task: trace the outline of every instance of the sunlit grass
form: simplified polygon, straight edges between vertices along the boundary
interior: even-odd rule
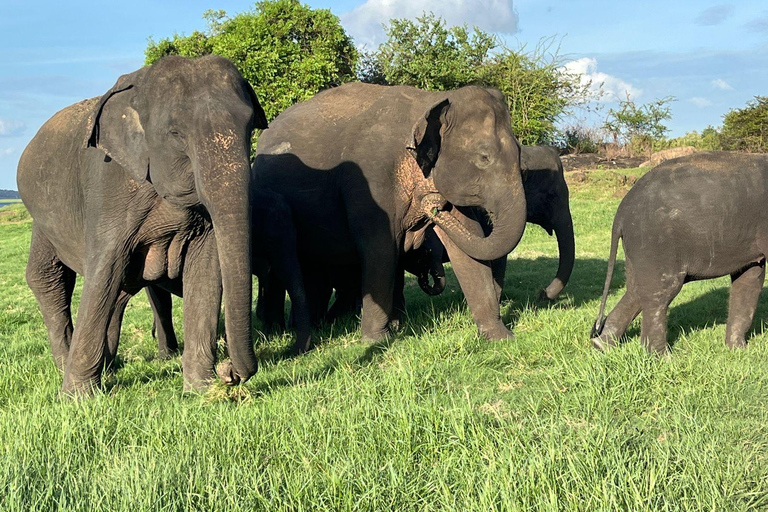
[[[630,341],[607,355],[591,350],[587,336],[595,317],[606,269],[611,220],[620,200],[615,190],[627,188],[613,171],[597,171],[571,187],[578,264],[562,299],[553,305],[539,305],[534,298],[553,276],[557,266],[556,241],[533,225],[509,260],[502,315],[515,325],[516,340],[490,343],[479,338],[454,276],[449,271],[449,288],[436,299],[422,294],[413,280],[407,281],[408,317],[401,332],[387,343],[362,344],[354,318],[323,328],[318,349],[296,359],[281,359],[280,352],[291,344],[290,336],[256,336],[262,368],[244,387],[229,389],[217,384],[205,395],[182,395],[180,360],[160,361],[150,334],[151,314],[143,294],[134,298],[126,313],[120,349],[121,369],[106,378],[105,393],[85,402],[60,401],[57,394],[62,379],[53,365],[41,316],[24,278],[31,223],[19,205],[0,220],[0,510],[199,510],[203,511],[300,510],[756,510],[768,509],[768,341],[763,333],[768,301],[762,299],[748,350],[730,351],[724,345],[728,279],[687,284],[670,311],[671,358],[649,357],[639,345],[637,323],[630,328]],[[623,290],[623,264],[619,264],[608,306],[615,304]],[[175,303],[175,321],[182,340],[180,300]]]

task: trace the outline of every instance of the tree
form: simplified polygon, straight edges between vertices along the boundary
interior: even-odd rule
[[[473,84],[495,87],[504,92],[512,117],[512,129],[523,144],[534,144],[552,141],[556,131],[555,122],[572,107],[585,101],[589,95],[589,84],[581,84],[579,77],[570,74],[561,66],[556,53],[548,53],[549,46],[541,45],[533,52],[526,53],[501,47],[495,36],[475,28],[471,32],[466,26],[448,27],[442,19],[430,13],[413,20],[393,19],[387,28],[388,39],[374,52],[366,53],[360,61],[358,75],[364,82],[398,85],[410,85],[429,90],[447,90]]]
[[[504,48],[493,56],[482,68],[479,74],[481,82],[501,90],[505,96],[512,120],[513,131],[522,144],[531,145],[546,143],[553,143],[557,133],[556,122],[565,115],[571,113],[574,107],[585,104],[593,96],[590,90],[591,82],[582,83],[579,77],[567,72],[562,65],[556,52],[549,52],[550,44],[540,44],[534,51],[527,53]]]
[[[633,152],[640,151],[648,151],[652,150],[654,142],[662,139],[669,130],[662,122],[671,118],[671,108],[668,104],[675,100],[670,96],[639,106],[627,95],[626,99],[620,102],[618,110],[610,109],[605,122],[604,127],[617,144],[629,145]]]
[[[475,82],[478,78],[478,72],[489,56],[489,52],[497,46],[496,37],[475,28],[471,34],[465,26],[446,27],[445,21],[429,12],[419,17],[415,21],[404,19],[391,19],[387,30],[388,40],[380,45],[374,59],[377,65],[373,67],[388,84],[410,85],[429,90],[451,90]]]
[[[752,100],[750,100],[744,108],[731,110],[725,114],[720,136],[724,149],[735,150],[742,150],[752,152],[768,152],[768,96],[757,96]]]
[[[269,121],[293,104],[307,99],[324,89],[354,80],[358,55],[351,39],[344,30],[338,18],[326,9],[313,9],[297,0],[265,0],[257,3],[254,10],[227,18],[225,11],[208,11],[203,15],[208,21],[208,32],[202,33],[197,31],[188,36],[177,35],[157,42],[150,39],[145,53],[147,65],[166,55],[198,56],[212,53],[224,56],[233,61],[245,78],[252,84]]]

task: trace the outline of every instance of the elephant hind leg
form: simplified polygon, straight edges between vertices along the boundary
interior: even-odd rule
[[[729,308],[726,331],[726,343],[729,348],[741,348],[746,347],[746,333],[752,324],[757,305],[765,278],[765,259],[758,264],[731,275],[732,282],[729,303]]]
[[[115,308],[112,314],[107,331],[107,335],[105,357],[104,365],[107,370],[111,371],[115,370],[114,365],[119,344],[120,334],[124,313],[128,303],[132,295],[122,290],[115,304]]]
[[[668,352],[667,331],[667,315],[669,306],[671,302],[681,289],[685,280],[685,273],[655,275],[649,272],[643,276],[646,283],[660,283],[661,288],[643,290],[640,295],[640,300],[642,307],[641,342],[650,353],[660,355]]]
[[[32,237],[28,262],[26,270],[26,279],[37,300],[47,329],[54,362],[59,370],[63,371],[69,352],[73,331],[73,326],[71,312],[71,301],[76,279],[76,273],[60,261],[52,244],[40,231],[33,226]]]

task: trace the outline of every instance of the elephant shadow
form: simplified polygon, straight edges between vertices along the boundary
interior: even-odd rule
[[[606,260],[594,258],[577,259],[569,282],[559,297],[554,300],[540,300],[540,291],[548,285],[555,274],[559,263],[559,258],[542,256],[534,259],[522,258],[507,260],[506,273],[501,303],[503,313],[502,318],[507,325],[516,323],[521,313],[528,308],[576,308],[601,298],[608,264]],[[447,283],[446,288],[442,295],[430,297],[420,291],[416,279],[411,276],[406,276],[406,305],[412,328],[418,329],[425,326],[420,324],[432,322],[432,311],[455,311],[464,307],[464,297],[449,263],[445,268]],[[624,286],[624,261],[618,260],[616,264],[611,285],[611,292]]]

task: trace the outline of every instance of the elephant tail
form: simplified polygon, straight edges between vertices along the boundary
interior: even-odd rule
[[[609,260],[607,272],[599,313],[591,332],[590,337],[593,338],[600,335],[603,329],[605,322],[605,309],[616,261],[619,240],[622,236],[622,231],[618,215],[612,229],[612,233]]]

